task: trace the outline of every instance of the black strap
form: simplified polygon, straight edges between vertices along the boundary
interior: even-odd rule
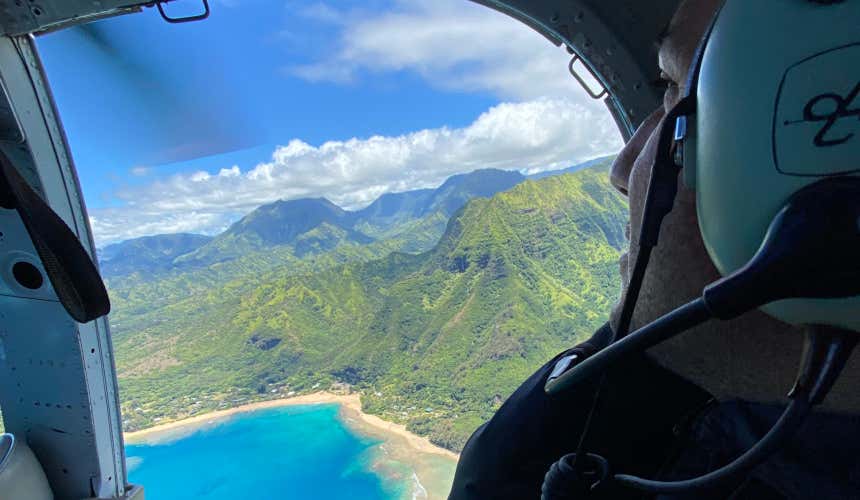
[[[41,260],[50,281],[61,303],[72,318],[81,323],[89,322],[110,312],[110,304],[106,289],[95,265],[77,237],[65,223],[31,187],[14,166],[6,154],[0,150],[0,206],[17,211]]]

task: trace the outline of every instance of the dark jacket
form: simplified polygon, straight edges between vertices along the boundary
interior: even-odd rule
[[[627,360],[607,374],[586,440],[585,450],[608,458],[612,471],[666,480],[683,479],[706,473],[732,460],[765,434],[778,417],[782,408],[734,401],[716,404],[706,392],[641,355]],[[593,400],[597,380],[569,393],[549,398],[543,389],[546,378],[564,352],[549,361],[520,386],[489,421],[474,432],[462,452],[450,496],[451,500],[539,498],[546,470],[560,457],[575,450]],[[841,499],[860,498],[860,418],[816,414],[811,417],[796,440],[755,471],[745,483],[724,490],[685,496],[659,497],[663,499],[748,498],[761,500],[790,498]],[[649,498],[608,481],[581,498],[608,499]],[[595,336],[612,335],[606,325]]]

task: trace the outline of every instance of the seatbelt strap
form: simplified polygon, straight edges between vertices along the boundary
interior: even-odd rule
[[[94,263],[75,234],[66,224],[33,189],[21,175],[4,152],[0,151],[0,206],[17,211],[41,260],[45,270],[60,302],[72,318],[81,323],[89,322],[110,312],[110,302],[103,282]]]

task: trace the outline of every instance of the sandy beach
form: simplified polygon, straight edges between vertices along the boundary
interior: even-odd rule
[[[213,425],[231,416],[263,409],[287,406],[322,404],[339,404],[343,421],[359,433],[377,438],[383,442],[379,445],[380,456],[375,467],[382,474],[389,475],[388,463],[406,463],[414,472],[415,491],[406,498],[446,498],[453,474],[453,469],[460,455],[435,445],[425,438],[407,431],[404,425],[388,422],[374,415],[362,413],[359,394],[340,395],[324,392],[316,393],[254,403],[212,412],[158,425],[142,430],[124,433],[126,444],[155,443],[182,437],[202,427]]]

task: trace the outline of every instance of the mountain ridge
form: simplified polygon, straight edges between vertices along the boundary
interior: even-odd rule
[[[100,264],[101,272],[106,275],[125,274],[136,271],[155,272],[169,268],[174,259],[184,254],[192,251],[209,242],[214,237],[190,233],[171,233],[167,234],[146,236],[123,241],[106,246],[97,252]]]
[[[138,268],[126,261],[134,261],[134,255],[111,255],[100,252],[100,261],[103,275],[108,278],[120,277],[134,270],[143,272],[160,273],[172,270],[182,271],[231,261],[247,254],[277,247],[289,246],[295,257],[324,253],[345,244],[366,245],[378,240],[407,239],[396,249],[413,253],[427,250],[441,233],[450,216],[472,198],[489,196],[511,188],[528,178],[519,172],[488,168],[451,176],[436,188],[383,194],[366,207],[352,211],[343,209],[325,198],[303,198],[291,200],[278,200],[258,207],[209,240],[184,252],[173,254],[171,262],[160,261],[158,266]],[[161,239],[170,240],[172,236],[168,234],[144,237],[154,241]],[[409,238],[422,232],[431,233],[429,238]],[[125,243],[121,242],[104,249]]]

